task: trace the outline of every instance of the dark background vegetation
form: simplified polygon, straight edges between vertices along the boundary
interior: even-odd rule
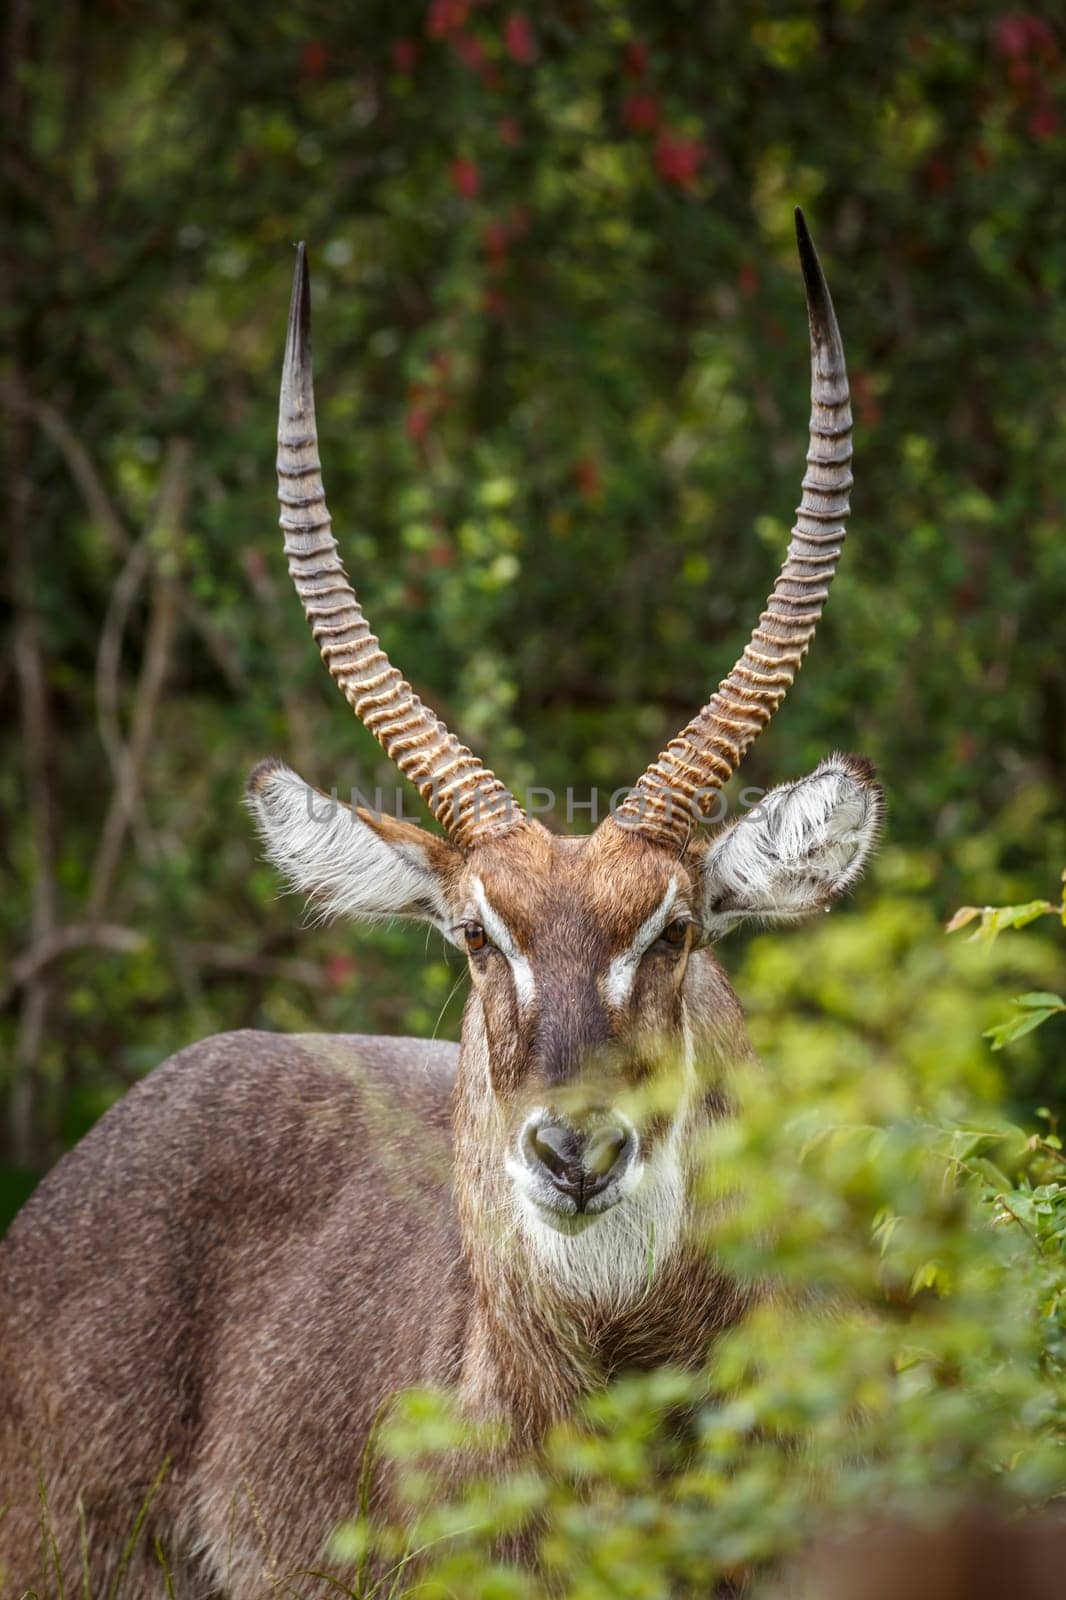
[[[1054,932],[990,953],[949,946],[941,925],[957,904],[1054,896],[1065,853],[1061,801],[1066,769],[1066,426],[1065,40],[1057,11],[868,0],[813,5],[551,0],[532,8],[451,0],[208,6],[174,0],[11,0],[4,70],[3,406],[5,507],[0,983],[6,1206],[129,1084],[173,1049],[221,1027],[456,1032],[459,969],[415,931],[308,930],[260,860],[240,803],[245,772],[272,752],[324,787],[396,781],[328,681],[285,576],[274,498],[272,437],[294,240],[308,239],[314,271],[320,433],[335,527],[373,625],[414,684],[511,784],[610,790],[633,779],[739,654],[784,550],[802,471],[808,398],[806,331],[790,215],[804,205],[831,279],[852,370],[857,426],[853,534],[812,656],[784,711],[745,764],[743,783],[763,786],[803,772],[835,745],[872,755],[891,797],[887,850],[855,908],[804,934],[759,935],[728,954],[754,1020],[783,1014],[794,1031],[847,1027],[872,1060],[938,1040],[1028,1107],[1062,1093],[1056,1023],[1027,1038],[999,1070],[979,1037],[1018,987],[1055,988]]]

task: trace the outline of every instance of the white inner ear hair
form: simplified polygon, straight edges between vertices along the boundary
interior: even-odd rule
[[[788,922],[827,906],[856,884],[876,843],[882,818],[883,804],[879,787],[848,756],[828,756],[810,776],[767,792],[757,808],[724,831],[709,847],[704,868],[704,925],[711,934],[719,935],[747,916]]]
[[[368,919],[417,916],[444,928],[451,918],[434,869],[417,844],[388,844],[348,806],[311,788],[294,772],[281,764],[262,779],[247,799],[269,860],[279,871],[290,888],[307,896],[316,921],[344,915]]]

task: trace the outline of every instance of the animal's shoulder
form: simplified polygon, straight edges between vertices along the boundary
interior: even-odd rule
[[[178,1230],[261,1225],[268,1214],[310,1226],[346,1192],[364,1190],[402,1157],[407,1172],[424,1186],[446,1192],[451,1183],[451,1107],[458,1048],[443,1042],[351,1035],[283,1035],[247,1030],[207,1037],[172,1056],[132,1088],[48,1174],[9,1230],[9,1262],[31,1243],[34,1257],[53,1246],[69,1256],[72,1233],[97,1242],[109,1227],[128,1228],[139,1215],[145,1240]]]
[[[253,1117],[270,1123],[282,1118],[290,1126],[306,1114],[316,1121],[316,1109],[328,1104],[355,1117],[375,1116],[384,1101],[397,1113],[421,1117],[442,1127],[449,1123],[459,1047],[452,1043],[401,1037],[319,1034],[285,1035],[255,1030],[243,1030],[209,1037],[182,1050],[151,1073],[122,1102],[137,1120],[166,1106],[181,1123],[185,1109],[199,1122],[205,1113],[235,1117],[240,1125]]]

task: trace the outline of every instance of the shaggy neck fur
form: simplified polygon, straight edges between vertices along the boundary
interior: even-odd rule
[[[461,1400],[473,1416],[506,1418],[515,1444],[528,1443],[619,1371],[671,1364],[691,1365],[702,1360],[711,1336],[741,1315],[746,1296],[707,1257],[694,1192],[694,1146],[699,1133],[726,1109],[720,1081],[728,1063],[750,1053],[738,1010],[713,957],[701,952],[685,979],[686,1054],[691,1065],[691,1081],[671,1125],[650,1151],[633,1194],[576,1234],[552,1233],[542,1224],[531,1228],[506,1168],[507,1128],[490,1086],[488,1045],[478,997],[472,994],[465,1014],[455,1110],[457,1208],[474,1301],[459,1385]]]

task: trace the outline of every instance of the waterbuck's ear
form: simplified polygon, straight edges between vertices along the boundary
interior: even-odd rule
[[[451,844],[410,822],[357,809],[313,789],[279,760],[261,762],[249,775],[246,796],[268,857],[292,889],[305,894],[316,915],[324,919],[342,915],[368,919],[400,917],[419,918],[446,929],[454,920],[451,889],[462,864],[461,854]]]
[[[771,789],[753,810],[723,830],[707,847],[702,872],[703,924],[710,937],[720,936],[748,916],[769,922],[791,921],[830,905],[856,884],[877,841],[884,813],[884,797],[871,763],[863,757],[837,754],[827,758],[807,778]]]

